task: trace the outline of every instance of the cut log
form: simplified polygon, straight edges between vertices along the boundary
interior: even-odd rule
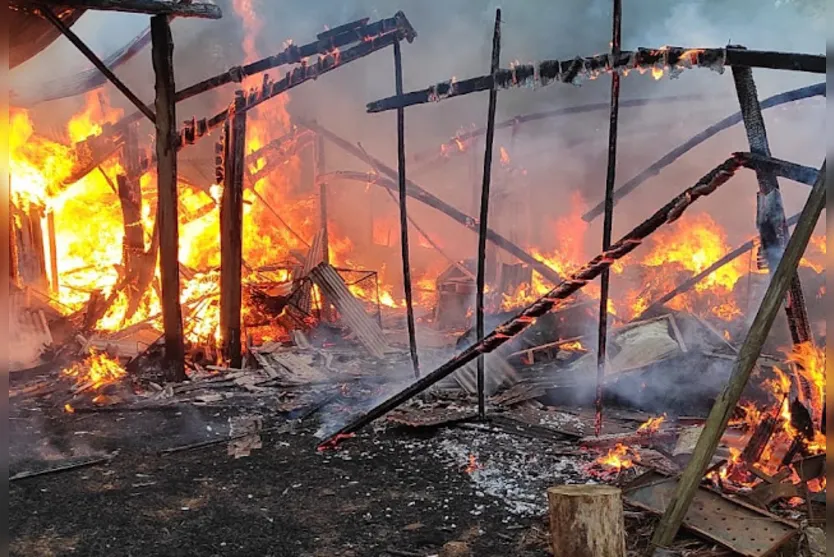
[[[552,487],[547,490],[550,520],[551,548],[555,556],[588,557],[622,557],[626,555],[625,547],[623,505],[620,489],[603,485],[567,485]]]

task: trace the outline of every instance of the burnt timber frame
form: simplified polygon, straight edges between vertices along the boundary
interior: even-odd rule
[[[38,3],[61,7],[69,7],[79,9],[88,9],[102,11],[114,11],[145,14],[153,16],[160,15],[213,19],[220,19],[223,15],[219,7],[213,4],[199,2],[174,2],[166,0],[39,0]],[[21,0],[12,0],[12,4],[18,7],[26,9],[31,7],[32,2]]]

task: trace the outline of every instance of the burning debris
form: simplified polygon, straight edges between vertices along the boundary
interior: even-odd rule
[[[511,240],[406,178],[403,126],[398,129],[399,166],[396,170],[317,123],[291,118],[287,91],[391,45],[399,65],[400,42],[417,36],[403,13],[370,24],[367,18],[325,31],[305,46],[291,44],[267,59],[256,48],[258,16],[235,2],[247,29],[244,64],[175,93],[172,76],[160,70],[156,113],[132,97],[140,111],[126,117],[101,93],[87,93],[84,106],[57,132],[36,127],[37,108],[14,108],[10,120],[11,186],[10,267],[17,381],[31,383],[9,392],[13,399],[34,400],[65,415],[192,407],[242,411],[228,420],[227,455],[239,459],[265,447],[266,420],[276,416],[294,425],[317,420],[317,449],[328,458],[379,417],[390,427],[439,431],[439,454],[451,469],[467,475],[480,494],[503,500],[510,513],[531,517],[547,510],[542,493],[550,484],[618,484],[627,503],[654,513],[668,512],[664,501],[684,489],[694,489],[698,517],[714,511],[740,512],[744,521],[765,521],[779,532],[747,552],[736,539],[678,516],[680,523],[733,550],[754,556],[773,550],[796,533],[794,514],[825,492],[825,336],[803,292],[824,296],[825,238],[811,235],[809,216],[785,219],[775,175],[819,187],[825,172],[773,158],[760,138],[730,156],[624,236],[590,259],[586,251],[587,207],[579,193],[571,197],[569,213],[542,225],[556,239],[549,245]],[[488,90],[566,82],[635,72],[674,77],[687,68],[733,69],[747,132],[762,117],[748,67],[786,68],[819,73],[825,58],[731,47],[716,49],[663,47],[497,69],[489,76],[448,82],[369,104],[371,113]],[[746,169],[755,171],[760,188],[758,237],[733,250],[728,232],[713,215],[690,208]],[[793,260],[786,309],[791,346],[777,356],[761,352],[767,333],[748,328],[760,290],[771,293]],[[391,221],[327,204],[330,187],[338,179],[382,187],[400,207],[400,246]],[[461,258],[404,209],[407,195],[449,216],[496,251]],[[721,393],[754,341],[755,379],[731,402],[733,417],[706,455],[704,439],[717,433],[706,412]],[[177,174],[176,153],[219,130],[212,179]],[[234,82],[244,87],[216,105],[217,115],[174,124],[174,103]],[[531,179],[510,146],[498,146],[495,170],[507,184]],[[335,145],[368,167],[367,172],[327,169],[324,144]],[[462,132],[441,147],[441,157],[469,151],[476,132]],[[420,233],[421,260],[412,271],[407,239],[409,225]],[[610,296],[593,281],[608,272],[626,286]],[[708,470],[687,484],[676,477],[703,460]],[[155,123],[156,145],[143,143],[142,114]],[[155,67],[169,53],[152,25]],[[294,66],[275,81],[262,72],[286,65]],[[495,114],[490,114],[487,150],[493,152]],[[760,257],[756,266],[737,257],[755,249]],[[596,305],[613,325],[597,329]],[[402,254],[404,279],[389,271]],[[558,441],[545,450],[535,440]],[[593,418],[582,408],[597,407]]]

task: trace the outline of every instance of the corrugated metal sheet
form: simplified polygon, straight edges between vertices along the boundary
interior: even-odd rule
[[[517,382],[518,376],[515,370],[504,358],[501,354],[493,352],[484,356],[484,379],[486,396],[491,396],[503,387],[509,386]],[[460,387],[472,394],[477,393],[477,361],[473,361],[454,373],[453,377]]]
[[[302,279],[308,276],[313,268],[323,260],[322,246],[324,234],[324,230],[320,230],[315,236],[306,256],[304,264],[297,278]],[[305,282],[301,288],[302,289],[298,304],[299,308],[304,312],[309,314],[311,310],[311,288],[309,284]]]
[[[382,330],[376,321],[369,317],[360,302],[352,295],[344,281],[335,269],[329,264],[322,262],[310,271],[310,277],[323,293],[336,308],[345,324],[353,331],[359,341],[374,357],[382,358],[389,349]]]

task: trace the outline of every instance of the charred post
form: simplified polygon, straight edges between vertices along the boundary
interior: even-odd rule
[[[406,162],[405,137],[405,113],[404,108],[399,108],[397,112],[398,179],[398,194],[404,291],[406,304],[406,318],[410,353],[414,375],[418,379],[420,375],[419,361],[417,350],[416,331],[413,304],[408,228]],[[396,41],[393,46],[395,71],[395,90],[397,95],[401,95],[403,91],[403,74],[401,48],[400,42]]]
[[[9,273],[10,283],[15,286],[20,286],[20,265],[17,241],[17,228],[15,225],[15,212],[13,203],[10,198],[9,205],[8,223],[9,233]]]
[[[497,88],[493,87],[490,91],[489,96],[483,175],[480,202],[479,227],[476,281],[476,328],[477,342],[481,343],[484,339],[484,297],[486,270],[486,255],[489,202],[495,129],[495,116],[497,104]],[[499,7],[496,11],[492,48],[491,69],[492,76],[498,71],[500,63],[501,29],[501,11]],[[483,421],[486,417],[485,402],[485,394],[484,359],[483,355],[479,355],[477,361],[478,416]]]
[[[156,139],[158,194],[158,208],[157,219],[158,225],[163,322],[165,341],[165,357],[168,376],[170,381],[181,381],[186,379],[184,364],[184,347],[182,313],[180,304],[178,208],[175,91],[173,68],[173,42],[168,17],[160,15],[151,18],[152,57],[155,74]]]
[[[224,357],[232,368],[240,368],[242,363],[241,318],[242,286],[242,270],[243,182],[245,167],[246,117],[246,99],[243,91],[237,91],[232,109],[233,115],[226,128],[224,187],[220,203],[221,261],[220,286],[220,319],[221,339]]]
[[[52,294],[57,296],[59,292],[59,286],[57,247],[57,242],[55,216],[54,211],[49,210],[46,215],[48,239],[49,244],[50,264],[50,286]]]
[[[765,167],[757,166],[755,170],[759,186],[756,223],[759,230],[761,245],[770,269],[775,271],[781,257],[789,235],[781,194],[775,172]],[[751,67],[733,66],[732,71],[750,149],[753,154],[769,158],[771,154],[764,121]],[[793,342],[797,344],[811,340],[811,330],[799,277],[796,273],[792,278],[785,305],[785,309]]]
[[[330,263],[328,219],[328,202],[327,204],[328,190],[326,180],[320,179],[326,172],[326,158],[325,139],[320,135],[316,135],[315,152],[315,165],[316,181],[319,186],[319,213],[320,229],[322,232],[322,238],[321,242],[322,250],[322,261],[328,264]],[[329,320],[331,316],[330,307],[329,303],[325,300],[322,292],[321,307],[321,318],[325,320]]]
[[[613,197],[616,174],[618,122],[619,110],[620,77],[619,72],[612,72],[609,120],[608,156],[604,203],[605,207],[602,240],[602,251],[610,248],[612,233],[614,202]],[[608,307],[610,276],[609,269],[604,269],[600,278],[601,283],[598,331],[597,364],[597,376],[595,402],[595,435],[600,435],[602,424],[603,394],[603,384],[605,372],[608,326]],[[622,8],[621,0],[614,0],[612,22],[612,59],[616,59],[621,50],[621,30]]]
[[[825,163],[823,163],[816,182],[803,209],[795,231],[790,238],[743,344],[740,349],[728,383],[717,399],[708,417],[691,459],[681,477],[676,490],[664,513],[651,541],[652,548],[667,548],[674,539],[693,500],[728,423],[746,385],[781,305],[826,202]]]

